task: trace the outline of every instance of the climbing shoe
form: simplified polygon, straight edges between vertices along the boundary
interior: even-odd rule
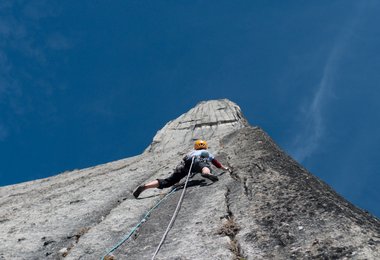
[[[141,185],[137,187],[133,193],[133,196],[136,198],[138,198],[142,191],[143,192],[145,190],[145,186],[143,185]]]
[[[219,180],[217,176],[210,174],[203,174],[202,172],[201,176],[205,178],[209,179],[213,182],[215,182]]]

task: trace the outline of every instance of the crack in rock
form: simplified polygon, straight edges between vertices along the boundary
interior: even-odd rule
[[[234,214],[231,210],[230,205],[230,190],[227,186],[226,188],[225,197],[226,210],[226,214],[223,218],[222,221],[222,225],[217,232],[217,234],[221,235],[226,236],[230,239],[229,249],[233,254],[234,255],[233,259],[236,260],[240,260],[245,259],[239,243],[236,237],[236,236],[240,229],[239,225],[235,222]]]

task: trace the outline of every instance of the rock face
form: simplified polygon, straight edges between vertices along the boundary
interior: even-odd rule
[[[221,174],[218,182],[212,183],[198,175],[192,179],[177,219],[156,259],[380,259],[380,223],[378,219],[359,209],[338,195],[327,185],[309,173],[282,151],[262,129],[248,125],[237,105],[227,100],[215,100],[201,103],[160,130],[144,153],[138,156],[86,169],[67,172],[45,179],[0,188],[0,259],[99,259],[133,229],[145,214],[169,189],[160,190],[154,189],[143,192],[138,200],[130,194],[134,188],[142,183],[167,176],[193,144],[193,140],[201,138],[209,141],[211,150],[222,163],[233,168],[233,174],[223,173],[214,168],[214,174]],[[156,208],[130,239],[113,252],[115,259],[151,259],[177,204],[181,190],[173,193]]]

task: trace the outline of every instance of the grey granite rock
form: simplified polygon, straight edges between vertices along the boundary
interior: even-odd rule
[[[249,126],[238,106],[229,100],[215,100],[199,103],[196,107],[167,124],[155,136],[152,143],[141,155],[86,169],[67,172],[48,178],[0,188],[0,259],[99,259],[134,227],[144,215],[170,189],[145,191],[137,200],[130,194],[135,187],[150,180],[166,177],[190,148],[196,138],[209,140],[210,148],[221,162],[235,169],[232,174],[226,173],[219,176],[219,181],[214,183],[197,175],[192,179],[177,219],[156,259],[380,259],[380,223],[378,219],[359,209],[338,195],[327,185],[309,173],[283,152],[276,145],[262,129]],[[130,239],[113,252],[115,259],[150,259],[164,232],[179,199],[181,189],[165,200],[152,212],[147,220]],[[214,173],[221,174],[220,170],[214,169]]]

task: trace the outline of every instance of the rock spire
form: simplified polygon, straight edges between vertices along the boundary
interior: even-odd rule
[[[165,152],[185,146],[187,148],[197,139],[209,140],[210,146],[218,146],[221,138],[227,134],[242,128],[248,126],[248,122],[244,117],[240,108],[238,105],[226,99],[222,100],[214,100],[206,102],[201,102],[195,107],[191,109],[174,120],[167,123],[155,136],[152,143],[147,150],[153,152]]]
[[[140,199],[135,199],[131,193],[135,187],[150,180],[166,177],[180,160],[182,155],[191,148],[194,139],[202,138],[209,141],[211,150],[219,160],[233,169],[233,174],[223,173],[214,168],[214,173],[220,175],[218,182],[212,183],[198,175],[193,178],[194,184],[188,188],[179,216],[156,259],[380,259],[380,223],[377,218],[351,204],[283,152],[262,129],[250,126],[235,103],[225,99],[201,102],[194,108],[169,123],[156,134],[151,145],[141,155],[85,169],[65,172],[48,178],[0,188],[0,259],[99,259],[135,226],[141,218],[169,189],[160,190],[154,189],[144,192]],[[148,220],[139,228],[134,236],[114,252],[115,259],[150,259],[158,244],[179,198],[180,193],[176,192],[151,213]]]

